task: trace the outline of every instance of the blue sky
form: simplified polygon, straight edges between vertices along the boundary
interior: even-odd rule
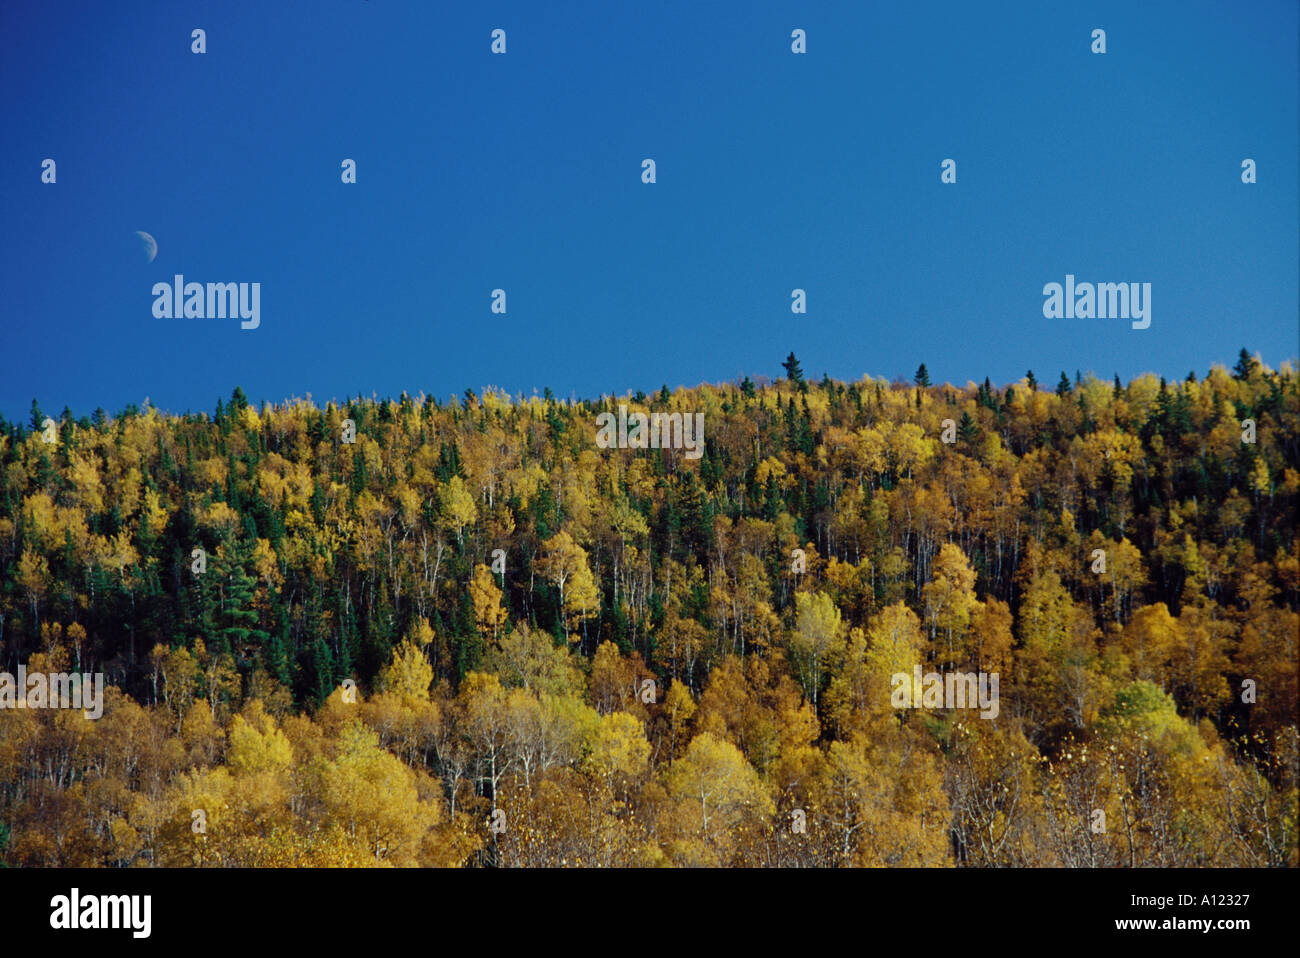
[[[466,387],[585,396],[781,373],[780,361],[793,349],[810,375],[908,377],[923,360],[935,381],[1015,381],[1029,368],[1050,384],[1062,369],[1182,377],[1251,347],[1273,366],[1300,353],[1299,18],[1295,1],[1114,3],[630,3],[238,2],[4,2],[0,9],[0,215],[8,237],[0,264],[0,414],[25,419],[33,395],[47,412],[115,410],[146,398],[168,411],[210,409],[238,383],[255,400],[462,392]],[[192,282],[261,282],[261,328],[244,332],[234,320],[155,319],[151,286],[179,272]],[[1123,320],[1044,319],[1042,287],[1069,274],[1081,281],[1152,283],[1152,327],[1138,332]],[[146,264],[134,231],[157,237],[158,259]],[[808,314],[790,313],[793,288],[807,290]],[[940,184],[942,159],[957,160],[957,184]],[[492,289],[506,289],[507,315],[490,313]],[[507,30],[507,54],[492,56],[490,32]],[[342,159],[357,160],[357,184],[340,183]],[[792,54],[790,31],[806,29],[808,53]],[[43,158],[57,160],[57,184],[41,184]],[[1257,161],[1258,183],[1242,185],[1240,162]],[[206,29],[207,53],[190,53],[193,28]],[[1107,30],[1107,53],[1089,52],[1095,27]],[[657,184],[640,182],[644,157],[656,159]]]

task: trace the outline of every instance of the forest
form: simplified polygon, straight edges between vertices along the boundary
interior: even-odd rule
[[[467,389],[462,396],[252,404],[240,388],[210,411],[169,414],[145,404],[79,418],[32,407],[29,423],[0,421],[0,671],[103,673],[108,684],[100,719],[67,709],[0,709],[0,867],[655,867],[1297,866],[1300,382],[1291,361],[1275,371],[1244,348],[1236,362],[1171,382],[1147,373],[1126,383],[1077,372],[1046,383],[934,385],[922,364],[911,382],[806,376],[792,352],[776,377],[584,400]],[[890,677],[915,670],[998,675],[1000,708],[895,708]],[[597,421],[619,409],[701,417],[704,450],[601,448]]]

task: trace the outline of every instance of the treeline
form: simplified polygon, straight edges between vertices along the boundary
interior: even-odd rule
[[[16,864],[1087,864],[1295,864],[1300,575],[1295,534],[1300,488],[1300,387],[1289,363],[1275,373],[1243,351],[1235,367],[1177,381],[1062,376],[1050,392],[1029,376],[1013,385],[932,386],[923,366],[912,383],[808,381],[792,353],[781,379],[571,402],[501,394],[254,407],[238,389],[211,414],[164,415],[152,408],[49,419],[35,401],[28,425],[0,422],[0,669],[103,671],[115,686],[97,723],[68,712],[0,711],[0,859]],[[1000,674],[1000,714],[891,706],[891,676],[914,669]],[[671,449],[597,449],[596,416],[623,405],[640,412],[704,413],[704,456]]]

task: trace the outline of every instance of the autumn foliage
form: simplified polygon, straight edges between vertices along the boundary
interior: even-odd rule
[[[694,866],[1297,866],[1297,680],[1299,649],[1300,382],[1290,365],[1274,372],[1244,353],[1235,370],[1214,367],[1202,381],[1063,379],[1051,393],[1026,380],[1004,387],[805,380],[792,354],[785,379],[577,402],[485,392],[444,403],[428,398],[252,407],[239,389],[212,414],[165,415],[150,407],[57,422],[56,442],[45,442],[35,403],[30,428],[0,421],[0,670],[104,672],[111,686],[98,722],[68,710],[0,710],[0,863],[34,866]],[[622,402],[634,410],[705,414],[705,452],[596,448],[595,417]],[[966,709],[894,709],[890,676],[913,669],[999,673],[1002,705],[995,720]]]

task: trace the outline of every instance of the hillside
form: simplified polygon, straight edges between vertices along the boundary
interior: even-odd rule
[[[920,368],[916,384],[806,379],[792,354],[781,379],[577,401],[468,391],[462,397],[252,405],[238,389],[212,413],[168,415],[150,407],[51,422],[34,401],[29,426],[0,422],[0,670],[104,672],[111,687],[99,721],[64,711],[0,710],[0,860],[14,865],[238,864],[1207,865],[1297,864],[1297,682],[1300,582],[1296,532],[1300,492],[1300,382],[1289,363],[1273,372],[1243,351],[1237,366],[1171,383],[1150,375],[1126,383],[1062,375],[1058,384],[933,386]],[[898,708],[892,676],[918,671],[999,676],[996,716],[956,707]],[[671,437],[668,421],[701,424],[702,448],[642,448],[622,424],[639,411]]]

